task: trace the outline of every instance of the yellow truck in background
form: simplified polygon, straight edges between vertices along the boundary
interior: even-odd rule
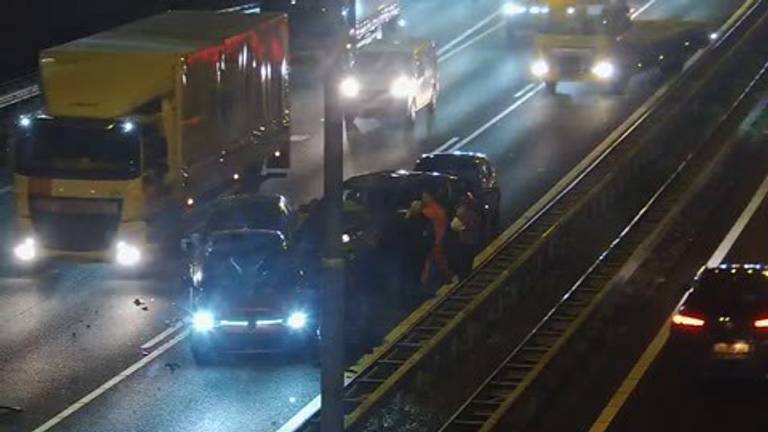
[[[253,15],[186,11],[160,14],[40,52],[40,70],[45,103],[43,111],[18,119],[13,158],[16,229],[11,252],[18,262],[29,265],[50,257],[65,257],[93,261],[107,261],[131,268],[151,261],[160,244],[176,245],[194,208],[250,177],[286,170],[289,164],[290,114],[288,99],[288,22],[284,14]]]
[[[663,74],[675,73],[683,67],[687,59],[709,42],[709,36],[704,23],[675,20],[634,20],[630,9],[622,0],[590,1],[569,1],[555,0],[547,8],[546,18],[537,28],[534,41],[536,54],[530,65],[530,72],[534,78],[545,83],[547,91],[551,94],[555,94],[559,82],[594,82],[612,93],[622,93],[633,75],[648,68],[659,68]]]

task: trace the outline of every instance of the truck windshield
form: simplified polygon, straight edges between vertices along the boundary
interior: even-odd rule
[[[81,124],[67,121],[47,120],[37,120],[19,132],[16,144],[16,171],[22,175],[60,178],[67,179],[103,179],[107,180],[136,178],[140,173],[140,139],[137,133],[124,132],[119,126],[105,128],[103,123],[99,126]]]

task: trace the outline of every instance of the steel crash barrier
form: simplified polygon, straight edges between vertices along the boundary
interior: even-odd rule
[[[540,293],[540,282],[554,263],[561,262],[576,245],[585,241],[578,234],[589,224],[598,225],[611,206],[630,189],[641,192],[628,207],[638,211],[648,204],[648,199],[676,172],[691,150],[687,145],[694,137],[673,142],[640,139],[664,129],[686,105],[700,115],[699,128],[690,128],[689,132],[707,136],[718,126],[717,118],[730,106],[724,101],[721,111],[712,111],[710,103],[718,102],[697,100],[693,97],[714,79],[715,73],[739,46],[738,41],[762,16],[765,1],[746,2],[720,29],[720,38],[712,45],[695,56],[681,73],[658,91],[485,251],[477,258],[474,274],[457,285],[443,288],[436,298],[426,303],[398,326],[372,354],[365,357],[356,365],[345,389],[346,430],[386,430],[392,423],[392,410],[382,409],[399,395],[448,377],[468,354],[483,345],[500,320],[524,299]],[[584,273],[605,248],[596,240],[593,250],[583,257],[579,274]],[[320,412],[314,411],[305,413],[307,420],[293,430],[316,430]],[[606,238],[614,239],[626,226],[625,221],[614,221],[612,226],[602,225]],[[494,402],[497,408],[505,401],[503,397]],[[494,407],[485,406],[484,412],[495,412]],[[544,349],[540,347],[533,350],[542,354]]]

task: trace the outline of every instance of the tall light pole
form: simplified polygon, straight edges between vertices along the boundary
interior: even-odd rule
[[[323,261],[326,273],[323,301],[321,360],[322,367],[321,380],[322,410],[320,422],[321,432],[341,432],[344,428],[344,416],[343,395],[345,362],[344,349],[344,284],[345,280],[344,259],[341,245],[342,229],[343,157],[343,114],[338,86],[340,74],[347,63],[346,47],[349,37],[348,24],[355,25],[355,0],[351,0],[352,7],[347,9],[343,21],[341,13],[332,16],[329,23],[332,27],[328,53],[332,58],[325,78],[324,91],[324,158],[325,244]],[[331,11],[341,11],[346,6],[347,0],[331,0]]]

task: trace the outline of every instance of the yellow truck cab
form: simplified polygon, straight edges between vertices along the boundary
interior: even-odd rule
[[[599,1],[594,0],[566,2],[557,0],[551,2],[546,19],[538,28],[534,43],[536,52],[530,66],[530,72],[534,79],[544,82],[549,93],[555,94],[559,82],[594,82],[614,93],[623,92],[631,76],[648,68],[658,67],[665,73],[677,72],[683,66],[687,58],[709,41],[703,23],[669,20],[632,20],[629,7],[621,0]]]
[[[285,169],[289,150],[288,64],[288,22],[283,14],[252,15],[204,12],[168,12],[43,51],[39,59],[45,107],[41,112],[21,117],[17,124],[13,159],[16,229],[11,252],[20,263],[29,265],[51,256],[113,262],[126,267],[137,267],[151,260],[159,244],[178,245],[178,239],[197,206],[249,176],[261,175],[270,167]]]
[[[436,48],[432,41],[423,39],[411,39],[389,40],[382,39],[360,48],[354,56],[354,63],[348,74],[341,80],[339,90],[341,94],[346,120],[349,124],[357,117],[394,117],[409,126],[414,125],[418,110],[426,108],[432,112],[436,109],[439,90],[439,80]]]

